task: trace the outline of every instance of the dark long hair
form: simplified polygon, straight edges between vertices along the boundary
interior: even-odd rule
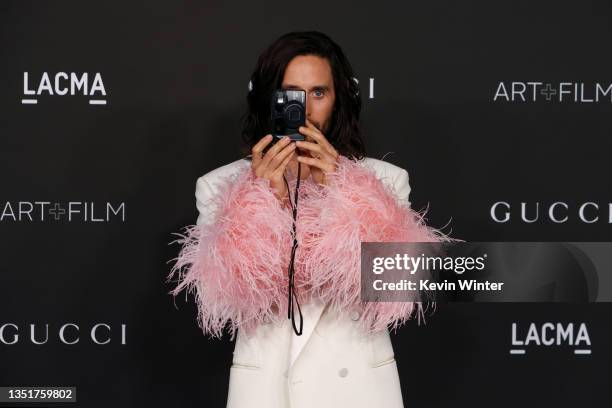
[[[306,31],[302,32],[292,32],[282,35],[261,53],[250,77],[252,88],[247,95],[248,110],[241,118],[243,123],[242,138],[246,144],[245,149],[246,154],[250,154],[251,149],[262,137],[271,132],[270,101],[274,90],[281,87],[287,65],[294,57],[302,55],[314,55],[327,59],[331,67],[336,97],[334,110],[326,137],[339,153],[354,160],[360,159],[365,156],[365,147],[359,122],[361,107],[361,97],[352,68],[341,47],[324,34],[316,31]]]

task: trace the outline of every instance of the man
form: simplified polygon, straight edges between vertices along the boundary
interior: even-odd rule
[[[205,332],[220,337],[228,325],[233,338],[238,333],[231,368],[227,406],[231,408],[254,407],[270,408],[293,407],[403,407],[401,388],[388,327],[396,327],[422,311],[420,303],[360,303],[359,271],[360,241],[429,242],[443,239],[442,235],[419,222],[410,207],[408,171],[384,161],[366,157],[359,122],[361,100],[352,69],[340,47],[324,34],[317,32],[292,32],[280,37],[262,53],[252,74],[242,137],[252,155],[206,173],[196,183],[197,224],[189,228],[173,272],[180,271],[182,280],[173,293],[189,287],[198,291],[199,322]],[[275,88],[306,90],[306,125],[298,130],[307,140],[294,143],[285,138],[270,147],[270,100]],[[289,318],[287,266],[291,251],[292,235],[291,194],[297,186],[298,163],[300,169],[295,286],[302,305],[304,331],[299,335]]]

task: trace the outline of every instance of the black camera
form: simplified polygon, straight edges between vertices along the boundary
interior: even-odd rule
[[[271,110],[272,134],[276,140],[280,139],[285,136],[289,136],[292,141],[305,140],[304,135],[300,134],[298,130],[300,126],[305,126],[306,108],[305,109],[306,96],[304,90],[293,90],[277,89],[273,94],[271,104]]]

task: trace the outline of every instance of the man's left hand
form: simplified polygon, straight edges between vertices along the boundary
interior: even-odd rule
[[[304,163],[310,166],[310,171],[315,182],[323,185],[327,184],[326,173],[333,172],[336,170],[339,156],[339,154],[333,146],[328,141],[323,133],[306,118],[306,126],[302,126],[297,130],[306,137],[306,141],[296,141],[296,146],[301,149],[308,151],[308,156],[298,154],[297,158],[299,162]]]

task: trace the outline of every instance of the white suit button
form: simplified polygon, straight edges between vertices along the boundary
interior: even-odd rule
[[[351,319],[355,321],[359,319],[360,317],[360,313],[357,311],[353,311],[351,314]]]
[[[346,377],[348,374],[348,369],[346,368],[342,368],[339,372],[339,376],[342,377]]]

